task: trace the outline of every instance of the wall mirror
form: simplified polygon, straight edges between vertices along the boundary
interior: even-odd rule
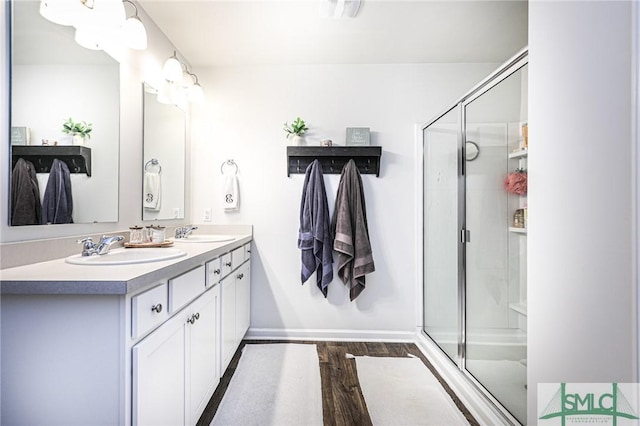
[[[158,100],[156,88],[147,83],[143,83],[144,96],[143,159],[143,207],[142,220],[184,219],[185,192],[185,169],[186,131],[185,112],[175,105],[163,103]]]
[[[70,220],[55,223],[72,223],[117,222],[118,216],[120,73],[120,64],[103,51],[89,50],[78,45],[74,40],[74,28],[55,24],[39,15],[39,1],[21,0],[11,2],[11,139],[11,171],[19,158],[32,162],[36,170],[40,201],[44,198],[53,158],[58,158],[68,165],[72,200],[72,214]],[[25,193],[17,178],[12,180],[9,204],[11,225],[35,225],[33,218],[24,220],[33,211],[17,202]],[[92,123],[91,137],[82,145],[62,132],[64,122],[71,118],[77,122]],[[14,207],[23,207],[14,212]]]

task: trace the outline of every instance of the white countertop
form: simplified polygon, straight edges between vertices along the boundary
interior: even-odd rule
[[[236,240],[213,243],[176,243],[172,246],[187,252],[186,256],[168,260],[125,265],[77,265],[67,263],[63,258],[0,270],[0,294],[82,294],[123,295],[139,291],[143,287],[177,276],[235,249],[253,240],[251,233],[233,234]]]

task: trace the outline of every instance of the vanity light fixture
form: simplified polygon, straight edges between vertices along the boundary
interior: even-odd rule
[[[131,4],[134,8],[134,15],[126,19],[122,32],[123,40],[130,48],[138,50],[143,50],[147,48],[147,35],[145,27],[139,17],[136,5],[131,0],[123,0],[123,4]]]
[[[187,99],[193,103],[201,103],[204,98],[204,93],[202,88],[199,83],[197,75],[188,71],[187,72],[194,80],[193,85],[190,89],[187,95]]]
[[[40,0],[40,14],[49,21],[62,25],[71,25],[76,28],[75,41],[80,45],[89,49],[100,50],[105,43],[119,42],[133,49],[142,50],[147,47],[147,37],[146,30],[139,17],[137,6],[130,0]],[[135,10],[133,16],[127,19],[125,8],[125,3],[131,4]]]
[[[180,83],[183,77],[182,66],[180,62],[177,57],[176,51],[174,51],[172,56],[166,61],[163,67],[163,74],[165,79],[170,82],[175,83]]]
[[[41,0],[39,10],[40,15],[52,22],[60,25],[69,26],[73,25],[77,20],[82,11],[83,6],[81,0]]]

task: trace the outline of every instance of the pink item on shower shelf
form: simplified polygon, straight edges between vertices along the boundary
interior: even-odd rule
[[[506,191],[519,195],[525,195],[527,192],[527,173],[520,171],[516,171],[508,174],[504,182],[504,186]]]

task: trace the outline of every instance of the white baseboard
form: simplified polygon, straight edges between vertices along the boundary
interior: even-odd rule
[[[490,402],[489,398],[482,393],[458,368],[439,348],[419,332],[414,337],[414,342],[428,359],[436,370],[478,422],[482,425],[519,425],[518,421],[513,419],[507,414],[502,413],[495,405]]]
[[[415,343],[415,333],[411,332],[407,332],[376,330],[343,330],[321,329],[282,329],[260,328],[250,328],[244,338],[255,340],[305,340],[328,341],[358,341]]]

